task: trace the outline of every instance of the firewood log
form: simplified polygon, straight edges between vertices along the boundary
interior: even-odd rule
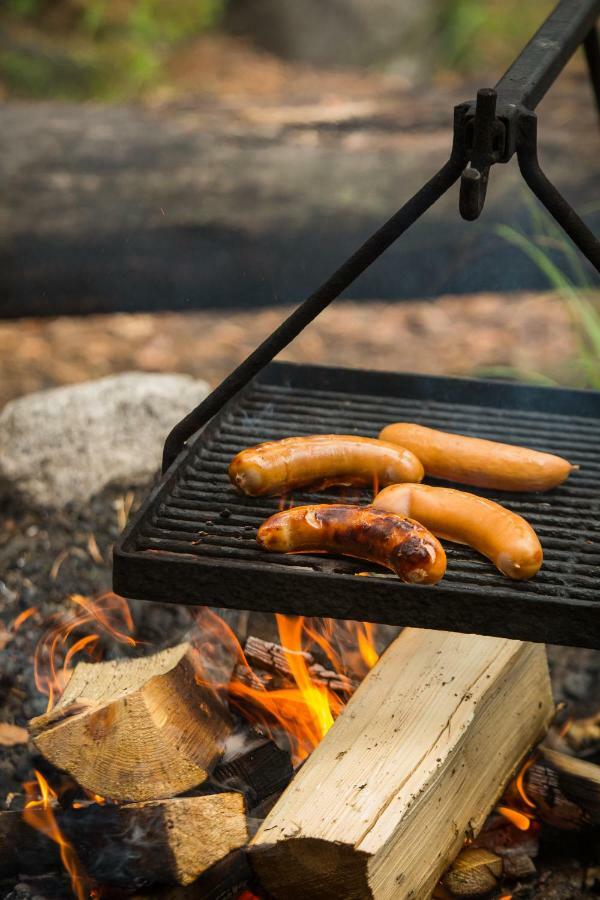
[[[212,773],[211,781],[223,788],[241,791],[246,797],[248,808],[255,807],[274,795],[280,794],[290,781],[294,772],[289,752],[281,749],[271,740],[263,739],[259,744],[231,759],[219,763]]]
[[[92,804],[57,815],[57,820],[66,837],[72,842],[80,859],[89,875],[100,884],[134,887],[139,885],[160,883],[188,885],[212,865],[247,842],[247,830],[243,797],[237,793],[218,793],[206,795],[121,805],[104,805]]]
[[[245,896],[249,900],[257,895],[248,889],[252,887],[253,875],[249,865],[245,851],[241,849],[233,852],[210,868],[191,884],[185,887],[177,886],[169,888],[162,887],[136,892],[130,900],[242,900]]]
[[[260,670],[276,674],[283,682],[291,681],[293,677],[288,657],[288,652],[279,644],[264,640],[255,636],[250,635],[245,644],[244,651],[247,660],[255,671],[250,677],[262,681]],[[350,693],[357,687],[356,683],[346,675],[327,668],[316,662],[312,654],[306,651],[294,651],[294,655],[301,656],[304,660],[313,681],[326,684],[332,690]],[[242,680],[249,680],[247,675],[242,675]],[[246,669],[242,666],[238,666],[238,674],[240,669]]]
[[[20,810],[1,810],[0,815],[0,878],[9,878],[21,874],[37,876],[62,868],[58,845],[41,833],[31,828],[24,820]]]
[[[36,747],[54,766],[65,771],[83,787],[96,794],[118,801],[138,801],[171,797],[203,782],[220,755],[223,740],[232,727],[228,712],[211,691],[196,681],[193,651],[187,643],[147,657],[90,664],[82,662],[77,666],[60,701],[50,714],[33,719],[30,724]]]
[[[154,884],[191,884],[205,871],[246,843],[248,837],[243,797],[237,793],[219,793],[123,805],[87,803],[78,808],[63,809],[54,804],[53,814],[62,834],[71,843],[89,878],[102,885],[131,889]],[[24,822],[20,811],[0,812],[0,834],[4,838],[0,845],[0,875],[5,876],[18,874],[40,874],[60,867],[58,848],[50,839]]]
[[[405,629],[372,669],[320,745],[316,748],[265,820],[250,846],[252,863],[267,891],[275,898],[351,898],[377,900],[429,897],[441,874],[462,847],[466,836],[475,835],[524,756],[545,732],[554,712],[544,647],[496,638]]]
[[[538,816],[545,822],[557,828],[567,830],[575,830],[587,825],[600,825],[600,766],[591,763],[546,747],[541,747],[537,761],[526,772],[526,784],[528,796],[535,802]]]

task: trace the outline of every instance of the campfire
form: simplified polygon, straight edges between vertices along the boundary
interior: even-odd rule
[[[70,613],[41,624],[34,667],[37,688],[47,696],[47,711],[29,724],[37,754],[34,775],[0,818],[0,872],[33,875],[64,869],[77,898],[125,896],[159,885],[191,886],[195,896],[243,898],[313,896],[508,897],[534,876],[541,845],[557,831],[583,834],[600,816],[600,767],[573,754],[595,752],[600,734],[599,718],[571,722],[552,703],[544,648],[509,640],[405,629],[394,637],[386,627],[351,621],[275,616],[269,635],[244,634],[244,613],[228,622],[213,608],[194,609],[185,642],[158,652],[136,640],[132,614],[124,599],[109,593],[93,600],[77,594],[70,598]],[[37,624],[38,610],[29,607],[14,620],[13,631]]]
[[[127,525],[132,499],[117,507],[122,533],[114,547],[114,593],[70,596],[69,609],[44,617],[34,605],[22,610],[1,640],[15,640],[22,628],[39,629],[32,676],[48,704],[24,729],[4,723],[3,744],[29,744],[33,776],[8,797],[0,816],[0,879],[36,878],[64,871],[78,899],[160,895],[218,900],[401,900],[485,896],[498,900],[539,895],[557,849],[574,836],[577,894],[599,881],[593,826],[600,824],[600,717],[573,720],[554,701],[545,642],[598,648],[598,402],[596,393],[272,362],[281,350],[459,179],[461,217],[474,220],[482,212],[490,169],[516,155],[525,181],[592,263],[600,267],[600,245],[538,167],[535,107],[580,43],[585,44],[593,83],[598,81],[597,0],[562,0],[495,89],[480,89],[475,103],[456,106],[453,146],[447,163],[218,387],[172,429],[165,441],[162,478]],[[124,598],[188,606],[185,635],[165,627],[158,647],[137,634],[135,611]],[[101,566],[106,561],[94,534],[87,534],[83,558]],[[62,546],[49,572],[55,580],[72,551]],[[351,502],[335,490],[360,488]]]

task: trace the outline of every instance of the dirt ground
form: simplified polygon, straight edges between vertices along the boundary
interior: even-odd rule
[[[292,361],[400,371],[468,375],[487,374],[510,375],[513,368],[521,378],[544,376],[559,381],[572,381],[571,361],[576,354],[576,340],[567,310],[559,299],[547,294],[483,294],[464,297],[445,297],[427,303],[335,302],[282,355]],[[26,319],[0,323],[0,407],[11,399],[34,390],[81,381],[127,370],[188,373],[206,379],[213,387],[277,325],[292,308],[283,306],[255,312],[211,313],[117,314],[84,318]]]

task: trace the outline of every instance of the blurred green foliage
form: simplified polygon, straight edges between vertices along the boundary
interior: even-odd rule
[[[170,55],[178,44],[202,33],[216,24],[222,14],[226,0],[4,0],[4,11],[0,19],[10,37],[0,48],[0,77],[12,95],[34,97],[120,99],[135,96],[145,87],[157,82]]]
[[[497,67],[507,66],[523,46],[525,37],[534,33],[555,4],[552,0],[486,0],[445,0],[441,7],[439,37],[441,58],[444,65],[459,72],[486,71],[494,73]]]
[[[130,99],[166,80],[169,62],[183,43],[218,25],[230,0],[0,0],[0,86],[11,96],[83,99]],[[523,44],[524,37],[533,32],[552,5],[551,0],[438,0],[436,11],[432,16],[430,45],[441,68],[467,73],[475,71],[495,73],[510,61]]]

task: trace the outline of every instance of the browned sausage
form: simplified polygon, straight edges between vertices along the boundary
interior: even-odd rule
[[[521,580],[533,577],[539,571],[543,558],[543,551],[535,531],[525,519],[491,500],[469,493],[449,488],[434,487],[420,484],[400,484],[387,487],[378,494],[373,502],[374,507],[410,517],[419,522],[439,537],[471,546],[492,561],[502,573],[513,579]]]
[[[278,441],[268,442],[239,452],[229,465],[229,475],[232,482],[239,490],[250,496],[277,495],[311,485],[315,489],[336,485],[377,485],[382,486],[401,481],[421,481],[424,474],[423,466],[413,453],[394,444],[375,439],[348,435],[316,435],[307,437],[293,437]]]
[[[564,481],[575,467],[561,457],[517,446],[440,431],[411,423],[397,423],[386,426],[380,433],[380,439],[392,442],[412,450],[422,462],[427,474],[442,479],[482,487],[514,491],[542,491],[551,489]]]
[[[368,507],[361,507],[343,504],[325,504],[291,508],[273,515],[260,526],[257,537],[259,543],[264,549],[279,552],[324,552],[355,557],[377,563],[395,572],[403,582],[434,584],[443,577],[446,567],[446,555],[439,541],[421,525],[406,517]]]

